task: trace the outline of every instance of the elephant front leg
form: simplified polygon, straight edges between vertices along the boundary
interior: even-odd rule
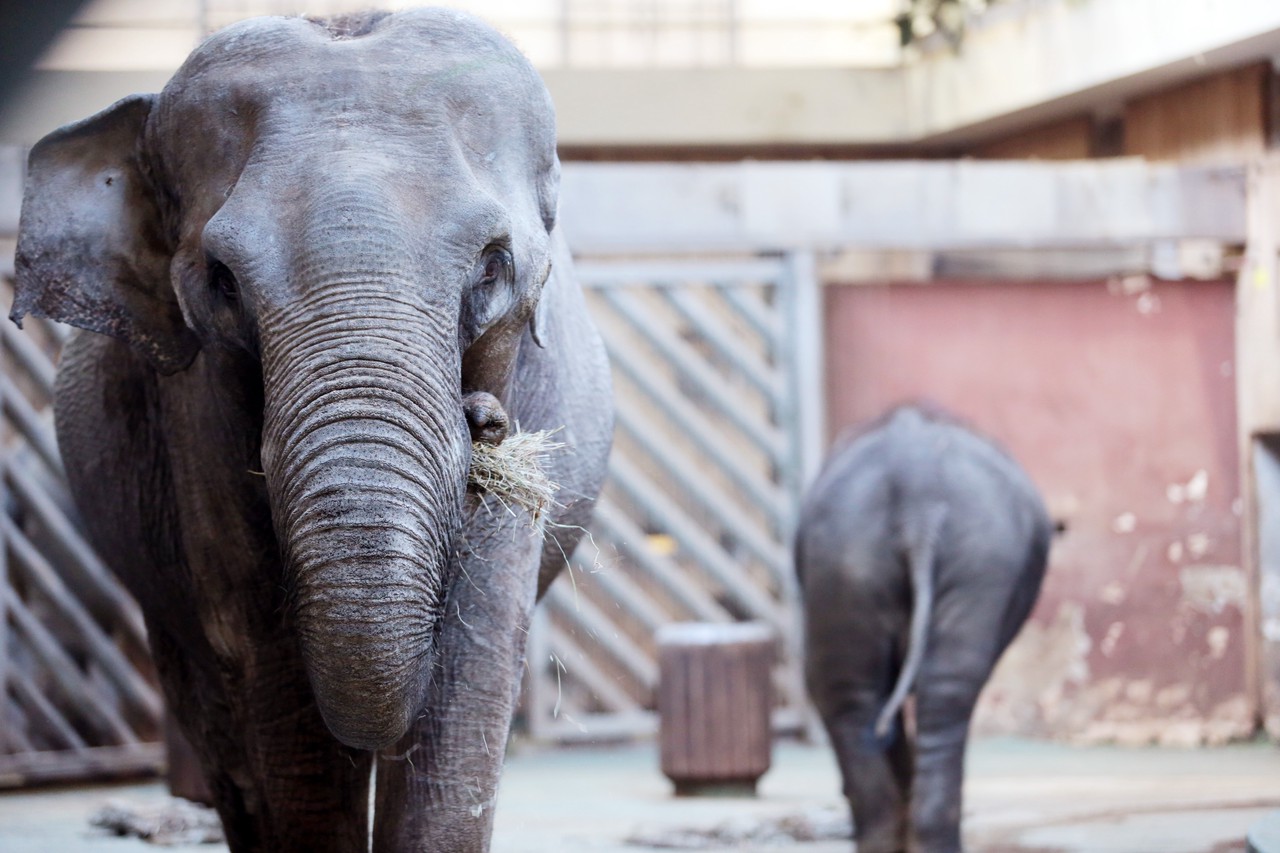
[[[507,545],[496,554],[470,553],[463,558],[462,570],[449,595],[438,660],[426,706],[399,745],[381,753],[377,762],[374,849],[380,853],[407,851],[446,851],[450,853],[482,853],[489,849],[498,784],[510,725],[518,698],[527,630],[534,602],[540,539],[526,530],[516,529],[487,537]]]

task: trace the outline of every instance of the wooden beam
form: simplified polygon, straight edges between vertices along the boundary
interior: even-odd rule
[[[42,752],[0,755],[0,788],[13,788],[73,780],[82,781],[156,775],[163,769],[165,760],[163,743],[145,743],[121,747],[100,747],[68,752]]]
[[[1245,176],[1240,168],[1197,168],[1149,164],[1136,158],[1061,163],[980,161],[759,162],[684,164],[638,163],[568,163],[563,170],[560,220],[575,252],[824,250],[852,247],[932,251],[1025,248],[1112,248],[1196,238],[1243,244],[1245,236]]]

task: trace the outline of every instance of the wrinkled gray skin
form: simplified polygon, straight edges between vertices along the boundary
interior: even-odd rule
[[[552,108],[541,81],[519,52],[487,26],[457,12],[423,11],[329,22],[267,17],[234,25],[205,41],[158,96],[137,96],[47,137],[32,152],[18,254],[15,320],[30,312],[83,327],[63,355],[56,410],[59,439],[76,498],[101,550],[143,606],[165,693],[199,754],[234,851],[350,851],[366,849],[369,767],[378,764],[374,849],[459,852],[487,850],[498,776],[517,692],[530,610],[580,537],[602,480],[613,420],[607,366],[555,223],[558,183]],[[501,442],[507,418],[525,430],[562,429],[548,473],[561,487],[545,544],[524,514],[513,517],[465,490],[472,437]]]
[[[904,406],[836,449],[804,502],[796,543],[796,561],[806,614],[806,676],[809,692],[824,722],[836,754],[853,817],[858,853],[908,850],[937,853],[960,850],[961,787],[968,726],[978,695],[1000,655],[1023,624],[1038,594],[1045,569],[1052,528],[1039,496],[1021,468],[995,445],[940,415]],[[912,744],[904,729],[902,705],[908,692],[914,692],[916,734]]]

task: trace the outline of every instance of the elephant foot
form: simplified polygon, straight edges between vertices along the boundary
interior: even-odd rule
[[[472,441],[496,446],[501,444],[507,437],[509,432],[509,418],[502,405],[491,393],[481,391],[467,393],[463,398],[463,409],[469,428]]]

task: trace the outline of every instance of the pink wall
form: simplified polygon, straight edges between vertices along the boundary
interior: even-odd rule
[[[1249,733],[1254,711],[1247,697],[1243,610],[1251,589],[1241,568],[1233,351],[1234,297],[1229,283],[1152,283],[1148,290],[1126,296],[1104,283],[952,283],[931,285],[833,286],[826,290],[827,377],[830,434],[906,399],[925,398],[942,405],[1005,444],[1031,473],[1053,514],[1068,526],[1052,552],[1050,572],[1032,621],[1003,661],[984,698],[978,728],[1125,742],[1209,743]]]

